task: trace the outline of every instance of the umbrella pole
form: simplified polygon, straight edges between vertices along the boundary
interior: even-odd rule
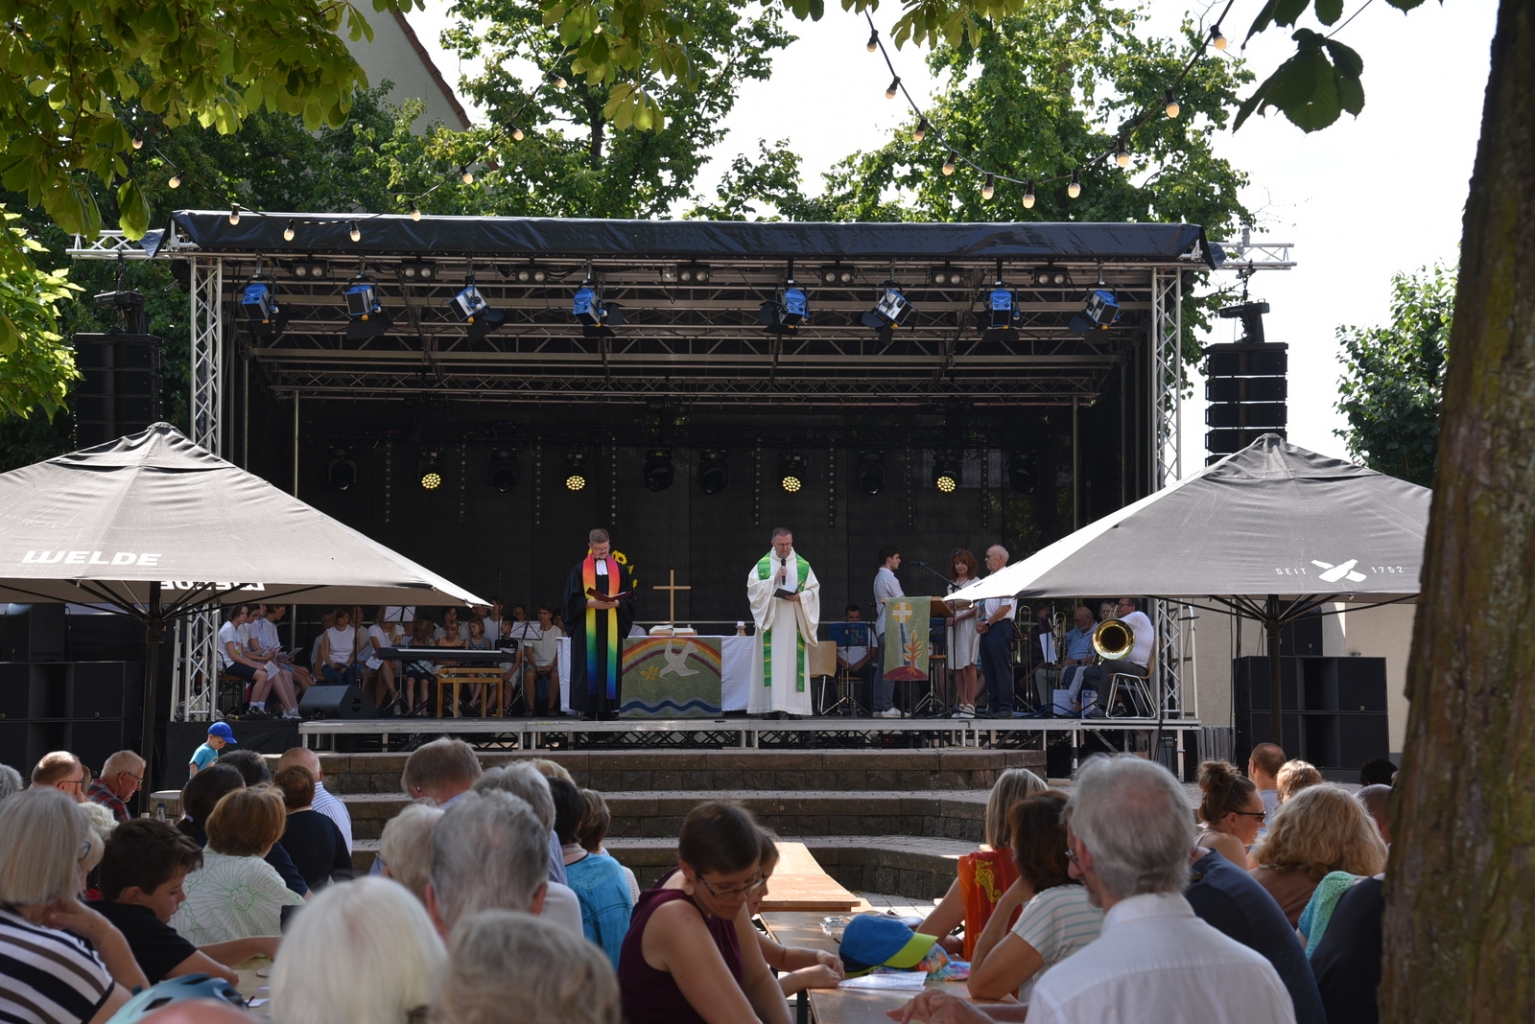
[[[1279,618],[1279,599],[1277,595],[1268,595],[1265,612],[1265,624],[1267,631],[1268,661],[1271,697],[1271,728],[1270,741],[1282,748],[1282,692],[1280,654],[1281,646],[1281,624]]]
[[[161,582],[150,582],[149,590],[148,614],[146,622],[146,672],[142,718],[141,755],[145,762],[144,779],[142,786],[143,808],[148,810],[154,785],[157,702],[158,664],[164,629],[161,599]]]

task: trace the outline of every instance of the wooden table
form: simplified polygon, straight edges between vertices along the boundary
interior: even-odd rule
[[[899,1008],[916,995],[916,991],[885,991],[850,988],[813,989],[800,993],[796,1006],[796,1017],[800,1024],[806,1024],[811,1012],[817,1024],[891,1024],[886,1011]],[[764,912],[761,916],[772,937],[782,945],[811,948],[838,953],[838,944],[821,927],[822,918],[831,915],[808,912]],[[945,992],[970,1001],[967,983],[962,982],[945,983]]]
[[[778,840],[776,844],[780,858],[769,883],[769,891],[762,904],[762,912],[805,911],[821,911],[825,914],[846,913],[859,905],[859,898],[844,888],[824,871],[803,843]]]
[[[236,986],[239,992],[248,1002],[253,999],[268,1000],[260,1006],[252,1008],[251,1012],[264,1019],[271,1019],[270,978],[262,975],[269,975],[274,962],[266,957],[258,955],[234,967],[239,979]]]

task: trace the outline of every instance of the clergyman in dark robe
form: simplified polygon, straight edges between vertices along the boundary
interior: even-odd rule
[[[571,709],[590,719],[616,719],[620,698],[621,648],[634,620],[633,581],[628,569],[612,557],[610,537],[604,529],[593,529],[589,535],[589,554],[568,573],[562,604],[565,627],[571,639],[569,698]]]

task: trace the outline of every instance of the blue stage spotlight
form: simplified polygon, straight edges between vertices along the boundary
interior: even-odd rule
[[[1086,333],[1093,330],[1106,330],[1120,319],[1121,309],[1114,291],[1104,288],[1099,288],[1089,293],[1082,313],[1072,317],[1069,329],[1076,333]]]
[[[598,287],[589,280],[576,289],[570,314],[583,326],[583,333],[588,337],[597,337],[612,333],[611,329],[623,323],[622,309],[619,305],[605,303]]]
[[[460,321],[468,325],[468,336],[471,341],[479,341],[490,331],[499,326],[505,319],[505,312],[491,308],[471,275],[466,281],[465,287],[456,293],[447,303]]]
[[[797,285],[793,278],[789,278],[778,292],[775,298],[762,303],[759,310],[759,320],[771,333],[792,333],[802,325],[810,322],[811,314],[806,291]]]
[[[382,336],[392,327],[392,319],[383,310],[378,295],[378,285],[362,271],[347,284],[344,293],[349,321],[346,336],[350,341]]]
[[[241,308],[250,323],[271,324],[279,311],[271,282],[258,275],[245,284],[240,301]]]
[[[882,338],[887,338],[890,332],[903,326],[909,321],[914,312],[914,308],[893,281],[886,284],[873,309],[861,315],[861,321],[864,326],[881,333]]]

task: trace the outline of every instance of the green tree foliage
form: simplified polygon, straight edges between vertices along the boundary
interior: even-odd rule
[[[19,224],[21,216],[0,205],[0,229],[6,237],[0,245],[0,416],[27,414],[34,406],[40,406],[49,417],[63,405],[69,383],[75,376],[71,352],[56,329],[58,304],[80,289],[69,282],[64,271],[39,268],[31,257],[46,249]]]
[[[1398,273],[1392,279],[1391,323],[1375,328],[1340,327],[1336,333],[1346,356],[1337,409],[1347,416],[1349,428],[1335,432],[1346,441],[1349,451],[1371,468],[1426,486],[1432,486],[1436,465],[1440,405],[1457,278],[1456,269],[1437,265],[1412,274]]]

